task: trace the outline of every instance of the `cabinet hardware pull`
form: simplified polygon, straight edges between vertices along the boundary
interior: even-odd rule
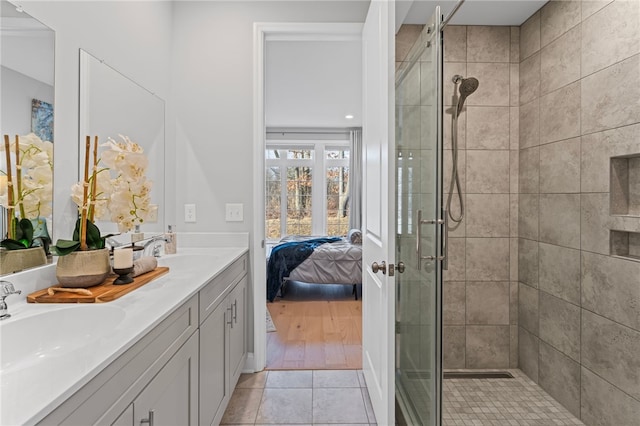
[[[230,311],[229,316],[229,321],[225,322],[229,325],[233,328],[233,317],[232,315],[233,307],[231,306],[227,308],[227,311]],[[226,313],[225,311],[225,320],[226,318]]]
[[[232,309],[233,315],[233,319],[234,323],[237,323],[237,298],[234,302],[233,307],[233,311]]]
[[[141,419],[140,423],[143,424],[149,424],[149,426],[154,426],[154,410],[149,410],[148,417],[147,419]]]

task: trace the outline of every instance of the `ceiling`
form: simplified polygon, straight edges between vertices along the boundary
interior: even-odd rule
[[[460,25],[487,25],[510,26],[519,26],[534,13],[547,3],[547,0],[466,0],[451,20],[449,24]],[[425,24],[437,5],[441,5],[441,13],[446,17],[453,9],[457,1],[447,0],[397,0],[396,5],[396,32],[402,24]]]

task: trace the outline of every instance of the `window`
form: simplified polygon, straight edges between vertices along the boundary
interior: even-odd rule
[[[266,236],[268,241],[276,241],[286,235],[323,235],[338,236],[348,234],[348,206],[349,156],[348,142],[324,141],[306,142],[267,144],[266,152],[266,185],[265,189],[266,213]]]

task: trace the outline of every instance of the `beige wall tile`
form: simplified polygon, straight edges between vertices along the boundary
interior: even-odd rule
[[[540,346],[539,369],[539,385],[548,393],[578,418],[580,415],[580,364],[556,350],[551,346],[541,341]]]
[[[453,158],[452,157],[453,151],[449,149],[445,149],[443,152],[443,187],[446,193],[448,193],[452,177]],[[462,194],[466,193],[466,151],[463,149],[459,149],[457,159],[457,167]]]
[[[520,144],[519,125],[519,113],[520,107],[510,107],[510,149],[515,150],[519,149]]]
[[[518,219],[519,205],[519,199],[518,194],[511,193],[509,200],[509,236],[512,238],[516,238],[519,236],[518,227],[519,223]]]
[[[518,291],[519,283],[516,281],[511,281],[509,284],[509,298],[510,302],[509,315],[509,323],[517,328],[518,319]],[[517,338],[517,329],[516,330],[516,340]]]
[[[465,326],[443,326],[443,346],[442,350],[443,354],[443,367],[449,369],[465,368],[466,363],[465,356]]]
[[[538,11],[527,20],[520,28],[520,59],[522,60],[527,58],[538,51],[541,46],[541,32],[540,11]]]
[[[510,27],[494,26],[467,26],[467,62],[509,62],[510,58]]]
[[[509,365],[510,343],[510,328],[507,324],[506,326],[467,326],[466,331],[466,368],[504,368],[504,366]]]
[[[510,193],[515,194],[519,193],[519,150],[513,148],[510,152]],[[517,211],[515,216],[517,219]],[[517,232],[516,234],[512,236],[517,236]]]
[[[582,19],[584,20],[590,16],[597,12],[614,0],[582,0]]]
[[[609,213],[609,193],[583,193],[581,196],[581,249],[606,255],[610,254],[609,239],[611,224]]]
[[[522,327],[518,327],[519,334],[518,335],[518,367],[532,380],[537,383],[538,382],[539,362],[539,338]]]
[[[520,104],[525,104],[540,97],[541,65],[541,54],[537,52],[520,63],[519,70],[519,100]]]
[[[449,269],[443,272],[443,281],[464,281],[466,278],[465,263],[465,238],[450,238],[448,251],[449,257]]]
[[[396,106],[396,120],[398,124],[395,129],[396,135],[396,143],[400,149],[419,149],[421,146],[421,106]]]
[[[582,79],[581,95],[582,129],[582,134],[586,134],[617,127],[637,123],[640,116],[640,103],[636,100],[640,98],[640,55],[637,55]]]
[[[578,81],[541,97],[540,102],[540,143],[552,142],[579,136],[581,127],[580,118],[580,109],[581,83]]]
[[[450,281],[443,285],[443,325],[465,325],[465,302],[466,298],[465,294],[466,290],[464,281],[458,282],[454,281]]]
[[[539,233],[539,194],[520,194],[519,199],[519,223],[518,228],[520,237],[538,241]]]
[[[536,289],[520,282],[518,294],[519,301],[518,308],[518,325],[533,334],[537,336],[539,332],[539,291]]]
[[[466,294],[466,325],[509,325],[509,320],[510,292],[509,282],[477,282],[471,281],[467,283]]]
[[[557,0],[552,0],[545,5],[541,10],[541,45],[544,47],[554,40],[561,36],[576,25],[580,23],[581,19],[581,1]]]
[[[581,150],[580,138],[576,138],[540,146],[540,193],[575,193],[580,192],[580,148]]]
[[[580,250],[571,249],[554,245],[539,243],[539,288],[552,295],[567,301],[576,305],[580,305],[580,285],[581,281],[580,262]]]
[[[540,147],[532,147],[520,150],[519,161],[519,193],[539,193],[540,165]]]
[[[509,106],[509,72],[510,65],[507,63],[468,63],[467,66],[468,77],[476,77],[479,81],[478,90],[467,98],[466,105],[471,106]]]
[[[518,259],[519,281],[526,284],[531,287],[538,288],[539,284],[539,242],[521,238],[518,241]]]
[[[466,112],[467,124],[466,145],[467,149],[509,149],[509,107],[475,107],[469,106]]]
[[[444,31],[444,62],[467,62],[467,26],[448,25]]]
[[[510,44],[510,63],[520,63],[520,27],[510,27],[511,34],[510,35],[511,39]]]
[[[640,304],[640,263],[623,259],[590,253],[582,251],[582,307],[640,332],[640,312],[638,308]]]
[[[518,368],[518,338],[519,330],[517,325],[510,325],[510,355],[509,368]]]
[[[544,291],[540,291],[539,298],[539,335],[541,342],[545,342],[551,345],[555,348],[576,361],[580,362],[580,307],[572,304],[548,294]]]
[[[510,280],[514,281],[518,280],[519,273],[518,244],[519,238],[510,238]]]
[[[572,248],[580,248],[580,194],[540,194],[540,241]]]
[[[466,237],[509,237],[509,221],[507,219],[510,213],[509,194],[468,194],[466,198],[467,203],[466,226]]]
[[[509,193],[509,150],[467,150],[466,155],[467,168],[466,172],[467,188],[467,193]]]
[[[640,417],[640,401],[632,398],[627,394],[620,390],[586,368],[581,367],[581,418],[584,423],[588,425],[634,425]]]
[[[509,91],[510,97],[510,106],[515,107],[519,106],[520,101],[519,98],[519,73],[520,65],[512,63],[510,66],[510,87]]]
[[[640,332],[631,329],[583,309],[582,314],[582,365],[635,398],[640,400],[640,356]]]
[[[583,21],[582,40],[582,75],[586,76],[603,69],[606,67],[628,58],[640,52],[640,1],[618,0],[609,4],[595,14]]]
[[[418,39],[425,25],[403,24],[395,35],[396,56],[395,58],[396,62],[401,62],[408,59],[407,56],[413,46]]]
[[[543,95],[576,81],[580,79],[580,26],[576,26],[555,40],[541,50],[541,59],[540,63],[541,74],[540,91]]]
[[[519,143],[521,149],[540,145],[540,103],[538,98],[528,103],[520,106],[519,115]]]
[[[509,242],[508,238],[466,238],[466,269],[468,277],[478,281],[509,281]]]

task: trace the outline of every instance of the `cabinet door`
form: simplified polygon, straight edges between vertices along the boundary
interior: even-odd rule
[[[230,325],[230,336],[229,351],[231,383],[233,387],[237,381],[244,366],[246,349],[246,327],[245,314],[246,302],[247,280],[246,275],[236,286],[229,295],[229,302],[231,307],[232,321]]]
[[[134,413],[133,402],[127,408],[110,426],[134,426]]]
[[[221,419],[232,389],[229,391],[228,358],[227,352],[229,337],[229,324],[232,320],[231,311],[229,307],[228,299],[222,302],[200,326],[200,367],[199,400],[200,424],[204,426],[218,423]]]
[[[153,426],[198,425],[198,403],[197,399],[198,383],[198,330],[189,339],[164,366],[134,401],[134,411],[135,425],[141,425],[144,420],[148,424],[151,415],[153,417]]]

